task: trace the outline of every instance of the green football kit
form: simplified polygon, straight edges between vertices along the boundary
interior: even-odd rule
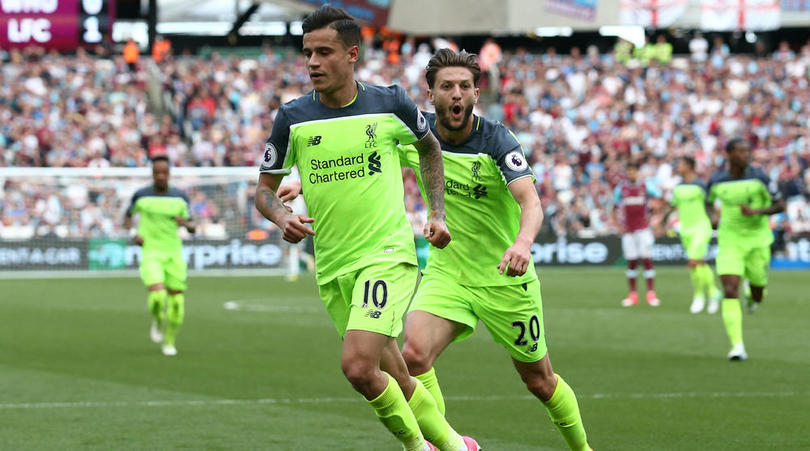
[[[748,166],[741,178],[733,178],[728,170],[721,170],[715,173],[710,180],[708,201],[713,204],[718,198],[721,203],[721,215],[718,230],[718,240],[717,271],[719,275],[735,275],[747,279],[752,286],[764,287],[767,283],[767,273],[770,261],[770,245],[773,241],[773,234],[770,228],[767,215],[744,215],[741,210],[741,204],[756,209],[768,207],[778,196],[778,192],[771,185],[769,178],[762,169]],[[732,346],[729,358],[733,360],[745,360],[747,356],[744,351],[742,327],[742,312],[739,299],[728,297],[722,301],[722,314],[726,331]]]
[[[534,177],[517,138],[501,124],[474,115],[472,134],[459,145],[443,142],[435,129],[436,119],[434,113],[423,113],[442,146],[445,175],[445,198],[446,222],[453,239],[444,249],[431,248],[426,267],[410,310],[424,311],[466,325],[465,329],[455,340],[463,340],[474,332],[479,319],[486,325],[495,340],[505,346],[515,359],[524,362],[539,361],[547,352],[544,336],[540,287],[534,264],[529,265],[524,276],[512,277],[499,273],[498,266],[506,250],[512,246],[520,228],[521,209],[507,186],[517,179]],[[401,151],[402,165],[418,168],[418,154],[414,146],[402,146]],[[417,179],[424,196],[420,171],[416,169]]]
[[[444,249],[431,248],[423,275],[410,311],[423,311],[466,326],[455,340],[463,340],[474,332],[479,319],[485,324],[495,341],[503,345],[516,361],[531,363],[539,362],[547,353],[543,322],[541,288],[533,262],[523,276],[512,277],[499,273],[498,266],[506,250],[513,245],[520,229],[521,208],[508,189],[509,184],[521,178],[535,179],[515,134],[501,124],[473,115],[473,131],[462,143],[455,145],[443,141],[436,128],[436,116],[431,113],[424,113],[442,148],[445,177],[445,198],[446,222],[453,239]],[[542,403],[571,450],[590,450],[574,391],[559,375],[555,375],[557,384],[551,398]],[[444,403],[434,367],[417,376],[444,411]],[[403,146],[400,153],[403,164],[416,169],[417,178],[424,197],[424,188],[418,168],[418,154],[412,146]]]
[[[178,225],[174,217],[180,216],[188,221],[190,217],[188,196],[182,191],[171,187],[164,193],[157,192],[152,185],[137,191],[133,196],[126,214],[131,217],[139,213],[138,234],[143,240],[140,268],[141,278],[146,287],[163,282],[169,290],[185,291],[186,287],[186,264],[182,255],[182,242],[178,234]]]
[[[708,202],[713,203],[719,199],[721,203],[721,215],[718,230],[718,243],[717,270],[719,275],[738,275],[748,280],[753,286],[765,286],[767,282],[767,272],[770,261],[770,246],[774,239],[769,223],[767,215],[756,215],[746,216],[742,214],[740,206],[745,205],[755,209],[769,207],[779,194],[771,185],[769,178],[762,169],[749,166],[741,178],[733,179],[728,170],[721,170],[714,174],[710,180]]]
[[[705,262],[712,233],[711,222],[706,211],[706,200],[707,196],[706,185],[697,179],[692,182],[685,182],[678,185],[672,190],[671,204],[677,209],[680,226],[680,240],[689,260]],[[715,303],[720,293],[715,283],[715,276],[708,264],[701,264],[690,268],[690,277],[694,290],[694,299],[703,299],[706,294]]]
[[[690,183],[682,183],[673,188],[671,204],[677,209],[680,226],[680,235],[684,250],[690,260],[705,260],[708,249],[708,245],[711,238],[711,222],[706,212],[706,186],[701,182],[696,180]]]
[[[411,144],[428,134],[428,123],[400,86],[380,87],[358,82],[358,94],[350,104],[341,108],[328,108],[320,102],[318,93],[314,91],[282,106],[276,117],[271,135],[266,143],[261,173],[287,174],[295,164],[300,172],[302,192],[313,222],[317,282],[323,302],[341,336],[348,330],[366,330],[394,337],[402,331],[402,319],[413,294],[418,276],[413,232],[403,204],[404,191],[397,148],[398,144]]]
[[[162,282],[167,289],[150,291],[148,298],[148,307],[154,318],[158,329],[162,327],[164,320],[167,320],[163,338],[164,344],[173,346],[179,329],[184,319],[184,292],[187,286],[187,266],[182,254],[182,242],[178,235],[177,215],[190,221],[189,199],[183,191],[171,187],[165,192],[161,193],[156,191],[152,185],[141,189],[134,194],[127,212],[129,217],[139,213],[138,235],[143,238],[140,268],[141,281],[148,287]]]
[[[301,177],[301,188],[313,223],[317,281],[321,299],[342,338],[348,330],[370,331],[391,337],[397,337],[402,331],[402,320],[414,292],[418,276],[414,237],[404,206],[404,190],[397,148],[398,143],[412,144],[430,133],[426,120],[400,86],[378,87],[357,82],[358,95],[343,108],[328,108],[320,102],[318,93],[314,91],[282,106],[275,119],[270,138],[266,142],[261,173],[286,174],[296,164]],[[408,450],[424,448],[426,439],[441,449],[459,449],[463,438],[453,430],[439,411],[431,395],[421,383],[417,383],[411,398],[407,399],[395,379],[383,371],[389,379],[385,390],[376,398],[367,400],[380,420]]]

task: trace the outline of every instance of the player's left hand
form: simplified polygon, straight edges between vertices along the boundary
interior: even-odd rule
[[[514,277],[524,275],[532,261],[530,249],[531,243],[515,242],[512,246],[507,249],[498,266],[499,274],[504,274],[505,270],[507,276]]]
[[[301,192],[301,181],[296,181],[294,182],[286,183],[279,186],[277,191],[277,195],[284,203],[289,202],[295,199]]]
[[[740,205],[741,213],[745,216],[749,216],[757,214],[757,213],[754,209],[747,205]]]
[[[433,219],[429,219],[424,228],[423,233],[426,240],[435,247],[441,249],[447,246],[451,240],[451,235],[443,219]]]

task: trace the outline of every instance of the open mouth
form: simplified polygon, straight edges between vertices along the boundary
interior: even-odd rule
[[[310,73],[310,76],[311,80],[315,81],[316,80],[320,80],[324,78],[324,75],[320,73]]]
[[[459,104],[456,104],[451,107],[450,111],[452,116],[456,119],[460,119],[462,116],[463,111],[463,107]]]

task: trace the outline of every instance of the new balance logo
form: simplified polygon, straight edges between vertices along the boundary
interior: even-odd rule
[[[380,157],[376,151],[368,155],[368,162],[369,175],[372,175],[376,173],[381,173],[381,166]]]
[[[378,319],[382,316],[381,315],[382,312],[378,310],[371,310],[367,312],[366,316],[367,316],[373,319]]]
[[[476,200],[487,196],[487,187],[481,184],[477,184],[473,189],[473,193],[474,197]]]
[[[368,148],[373,147],[377,145],[376,140],[377,136],[376,135],[377,122],[367,125],[366,130],[366,134],[368,138],[364,147]]]
[[[316,146],[320,144],[321,142],[322,136],[312,136],[308,138],[307,142],[307,146]]]

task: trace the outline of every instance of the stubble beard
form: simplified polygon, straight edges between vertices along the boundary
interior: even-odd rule
[[[445,107],[437,108],[437,114],[443,127],[451,131],[457,131],[464,130],[468,125],[472,117],[472,113],[474,106],[472,104],[463,107],[462,120],[460,126],[452,126],[451,123],[452,119],[451,118],[450,108]]]

